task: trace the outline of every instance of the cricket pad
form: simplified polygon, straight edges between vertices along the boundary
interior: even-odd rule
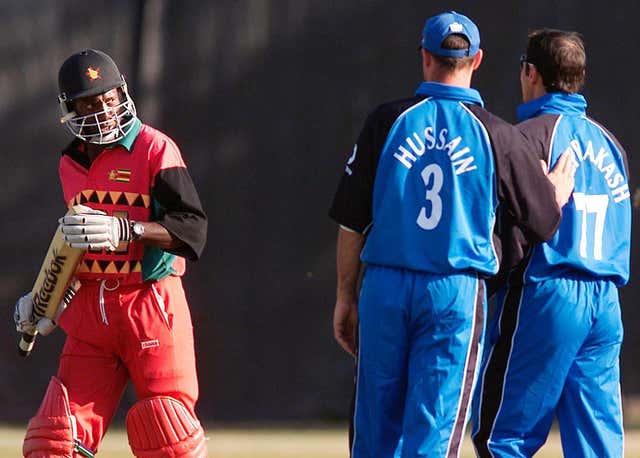
[[[203,429],[198,420],[194,418],[180,401],[167,396],[160,396],[141,400],[132,406],[126,417],[126,427],[130,446],[135,456],[139,458],[202,458],[207,456],[207,449]]]
[[[72,458],[74,447],[74,419],[70,412],[68,394],[65,386],[56,377],[52,377],[41,405],[35,416],[29,421],[23,445],[23,457],[28,458]]]

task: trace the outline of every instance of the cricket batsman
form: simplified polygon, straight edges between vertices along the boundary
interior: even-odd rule
[[[131,448],[136,457],[170,457],[199,458],[207,455],[204,433],[194,411],[198,393],[192,323],[181,279],[185,271],[185,259],[198,260],[206,241],[207,219],[178,147],[169,137],[140,121],[123,76],[113,60],[105,52],[89,49],[72,55],[62,65],[59,72],[61,120],[76,137],[61,154],[59,173],[65,202],[69,207],[81,205],[81,212],[60,217],[60,229],[69,247],[86,250],[74,274],[81,287],[56,321],[36,322],[29,293],[16,304],[16,321],[19,332],[34,327],[47,334],[58,323],[67,335],[57,374],[52,377],[39,410],[29,422],[23,446],[23,455],[28,458],[95,456],[129,379],[133,383],[138,399],[126,416],[126,428]]]

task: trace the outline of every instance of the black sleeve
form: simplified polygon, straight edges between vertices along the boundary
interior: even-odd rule
[[[207,218],[201,204],[199,197],[192,180],[186,168],[182,167],[171,167],[158,172],[155,177],[152,195],[158,206],[152,220],[163,226],[174,236],[185,243],[180,248],[166,251],[176,255],[185,257],[191,260],[198,260],[205,246],[207,230]]]
[[[422,98],[421,96],[389,103],[380,106],[369,115],[361,131],[356,144],[347,161],[328,215],[339,224],[360,233],[366,233],[372,221],[372,213],[373,191],[378,162],[389,132],[395,121],[402,112]]]
[[[525,231],[529,239],[534,242],[546,241],[552,238],[560,224],[561,212],[555,201],[555,189],[543,173],[539,160],[544,154],[541,144],[537,144],[516,128],[478,106],[468,106],[486,127],[489,135],[494,155],[497,179],[498,195],[504,214]]]

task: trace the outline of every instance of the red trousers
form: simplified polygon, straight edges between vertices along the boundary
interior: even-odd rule
[[[79,440],[92,449],[96,450],[117,408],[127,382],[130,378],[139,399],[161,395],[170,396],[182,402],[196,419],[194,408],[198,395],[198,388],[191,317],[180,278],[171,276],[157,282],[121,286],[115,281],[85,281],[70,305],[60,317],[60,325],[68,335],[62,353],[57,376],[68,389],[71,411],[77,419]]]

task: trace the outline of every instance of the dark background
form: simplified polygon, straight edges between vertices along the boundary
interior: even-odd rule
[[[0,143],[4,185],[0,197],[1,248],[4,255],[0,286],[0,421],[25,422],[36,410],[49,379],[55,371],[64,333],[40,339],[35,352],[27,361],[16,356],[12,314],[14,301],[31,287],[59,217],[66,211],[56,175],[59,152],[71,138],[58,121],[57,74],[60,64],[70,54],[90,46],[110,53],[125,74],[142,119],[172,136],[181,147],[210,219],[207,249],[201,261],[191,265],[185,280],[194,320],[201,387],[200,416],[207,422],[329,421],[346,418],[352,388],[353,363],[333,340],[331,322],[335,288],[334,249],[336,227],[326,214],[345,161],[367,113],[380,102],[411,95],[421,79],[417,39],[427,16],[452,8],[469,15],[480,27],[486,57],[474,80],[489,109],[512,122],[519,98],[518,63],[528,29],[545,26],[579,30],[584,36],[588,54],[588,81],[585,90],[590,113],[616,134],[629,153],[632,178],[638,176],[640,162],[633,157],[640,141],[636,118],[640,4],[635,2],[557,1],[520,2],[498,1],[213,0],[85,1],[57,0],[22,2],[0,1]],[[631,285],[621,290],[626,331],[622,362],[624,396],[640,395],[640,371],[635,361],[640,340],[637,273],[637,248],[633,248]],[[119,419],[135,399],[129,389],[122,402]]]

